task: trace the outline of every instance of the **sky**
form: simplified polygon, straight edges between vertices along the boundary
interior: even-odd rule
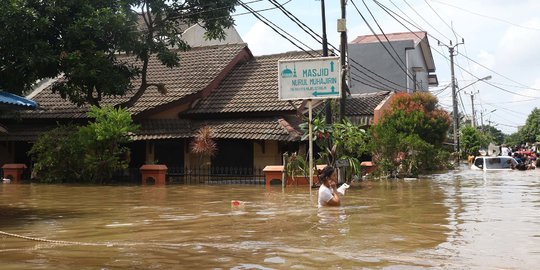
[[[455,71],[457,86],[466,88],[458,91],[459,112],[472,116],[471,94],[473,96],[477,124],[490,124],[506,134],[511,134],[517,131],[519,126],[524,125],[531,111],[536,107],[540,108],[540,1],[534,0],[378,0],[379,5],[375,0],[346,0],[347,38],[349,42],[358,36],[373,34],[368,24],[376,34],[387,33],[415,31],[428,31],[429,41],[434,58],[439,85],[430,89],[439,99],[440,105],[448,111],[452,111],[450,59],[447,47],[438,45],[438,41],[446,45],[465,42],[456,46]],[[306,50],[320,50],[323,46],[298,26],[271,2],[277,2],[315,32],[322,36],[321,0],[241,0],[247,5],[271,22],[279,32],[286,31],[294,42]],[[242,7],[238,6],[234,16],[237,31],[255,56],[301,50],[291,42],[281,36]],[[340,37],[337,31],[337,21],[341,16],[340,0],[325,0],[327,38],[329,43],[339,48]],[[477,80],[491,75],[491,80]],[[366,18],[366,24],[360,14]],[[381,6],[386,7],[387,13]]]

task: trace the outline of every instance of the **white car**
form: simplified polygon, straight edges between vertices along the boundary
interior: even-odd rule
[[[476,156],[470,168],[474,170],[495,171],[506,170],[511,170],[515,169],[518,163],[513,157],[507,156]]]

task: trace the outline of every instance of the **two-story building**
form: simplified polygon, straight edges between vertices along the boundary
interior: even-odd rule
[[[428,39],[427,32],[406,32],[402,33],[391,33],[384,35],[371,35],[359,36],[349,43],[348,46],[350,69],[350,87],[351,93],[366,93],[389,90],[394,91],[411,93],[415,91],[428,91],[428,87],[438,85],[437,76],[434,74],[435,70],[435,65]]]

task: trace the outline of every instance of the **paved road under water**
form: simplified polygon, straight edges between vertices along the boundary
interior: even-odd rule
[[[0,235],[0,269],[331,269],[538,269],[540,263],[540,170],[491,173],[476,172],[464,169],[408,181],[400,180],[374,181],[354,185],[347,193],[342,207],[317,209],[316,204],[316,191],[307,188],[267,189],[263,186],[213,185],[186,186],[176,185],[163,187],[147,186],[114,186],[26,185],[0,184],[0,231],[28,238]],[[246,202],[239,207],[231,207],[231,199]],[[59,243],[36,241],[41,239],[63,241]]]

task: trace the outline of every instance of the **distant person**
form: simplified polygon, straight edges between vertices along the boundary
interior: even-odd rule
[[[337,173],[333,166],[326,166],[319,175],[319,180],[320,178],[321,184],[318,193],[318,207],[327,206],[340,206],[341,203],[339,195],[336,187],[337,183]]]
[[[505,144],[502,144],[501,150],[501,154],[499,155],[504,156],[509,156],[511,151]]]

